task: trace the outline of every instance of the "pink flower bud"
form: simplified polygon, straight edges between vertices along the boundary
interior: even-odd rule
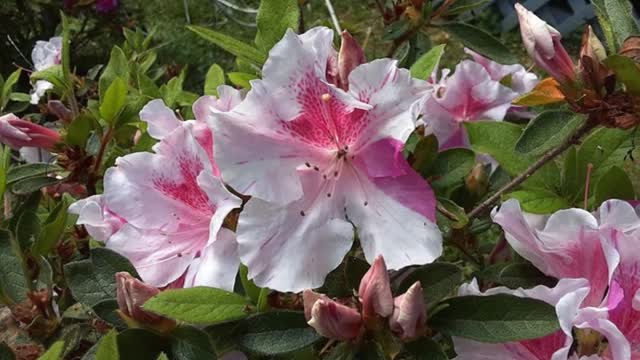
[[[142,307],[145,302],[160,292],[158,288],[146,284],[126,272],[117,272],[116,276],[117,301],[121,314],[141,324],[145,324],[149,325],[167,320],[166,318],[145,311]]]
[[[408,289],[406,293],[399,296],[394,299],[394,308],[393,313],[389,320],[391,330],[404,340],[408,340],[414,338],[419,335],[424,331],[426,322],[426,306],[424,302],[423,291],[420,282],[416,282]]]
[[[66,123],[70,123],[72,119],[72,113],[61,101],[57,100],[48,100],[47,107],[50,113],[54,115],[59,119]]]
[[[327,338],[338,340],[350,340],[356,338],[360,333],[362,325],[362,318],[357,310],[341,304],[323,295],[315,293],[310,290],[306,290],[303,295],[305,310],[305,315],[308,320],[308,324],[316,330],[321,335]]]
[[[348,77],[352,70],[366,61],[364,52],[362,48],[354,38],[345,30],[341,33],[342,41],[338,57],[338,74],[339,86],[346,91],[348,88]]]
[[[371,267],[363,277],[360,283],[358,294],[362,307],[362,313],[365,320],[376,316],[376,314],[382,317],[387,317],[391,315],[393,311],[393,298],[390,286],[390,281],[387,270],[386,265],[382,256],[378,256]]]
[[[55,144],[60,141],[60,136],[58,132],[19,118],[10,113],[0,117],[0,142],[4,143],[16,149],[23,147],[37,147],[49,150],[53,150]]]
[[[539,66],[561,83],[573,82],[576,78],[574,65],[566,50],[561,43],[561,34],[554,28],[518,3],[515,6],[518,16],[523,43],[528,53]]]

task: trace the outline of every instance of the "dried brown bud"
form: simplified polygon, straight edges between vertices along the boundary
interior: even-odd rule
[[[579,68],[580,74],[585,84],[586,88],[593,90],[595,94],[600,94],[602,89],[604,88],[606,78],[609,74],[609,70],[601,63],[607,55],[604,47],[593,31],[593,29],[588,25],[585,29],[582,38],[582,43],[579,60]]]

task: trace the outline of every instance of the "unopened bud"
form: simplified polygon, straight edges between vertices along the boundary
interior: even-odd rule
[[[426,306],[424,300],[423,291],[420,282],[416,282],[403,294],[394,299],[394,308],[393,313],[389,320],[391,330],[404,340],[410,340],[420,335],[425,329],[426,319]]]
[[[116,297],[120,313],[127,322],[131,323],[131,320],[137,324],[160,329],[166,329],[176,324],[171,320],[158,315],[147,312],[142,308],[145,302],[161,291],[157,288],[146,284],[126,272],[118,272],[116,275]]]
[[[314,302],[311,308],[308,324],[316,330],[321,335],[327,338],[338,340],[350,340],[356,338],[360,333],[362,325],[362,319],[359,312],[355,309],[349,307],[327,298],[325,295]]]
[[[60,136],[58,132],[40,125],[35,124],[29,121],[21,119],[11,113],[0,117],[0,142],[4,143],[15,149],[23,147],[36,147],[49,150],[53,150],[54,146],[60,141]]]
[[[341,35],[342,37],[342,41],[338,57],[338,75],[339,85],[342,89],[347,90],[349,85],[348,82],[348,78],[351,72],[359,65],[366,61],[363,49],[358,43],[347,31],[343,31]]]
[[[375,318],[377,314],[381,317],[387,317],[391,315],[393,311],[393,298],[390,286],[390,280],[384,260],[381,256],[378,256],[371,267],[363,277],[360,283],[358,294],[362,307],[362,312],[364,320]]]

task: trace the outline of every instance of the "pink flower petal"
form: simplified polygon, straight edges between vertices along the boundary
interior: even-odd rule
[[[240,263],[237,251],[237,244],[235,234],[227,228],[222,228],[217,232],[216,239],[206,246],[202,251],[200,257],[196,258],[187,271],[184,287],[199,286],[205,286],[219,288],[229,291],[233,291],[237,273]]]
[[[178,119],[172,109],[168,108],[161,99],[156,99],[147,103],[140,112],[140,119],[148,124],[147,132],[155,139],[160,140],[167,136],[177,128],[181,126],[182,122]]]
[[[84,225],[88,233],[95,239],[99,241],[105,242],[127,222],[105,207],[104,195],[95,195],[93,196],[79,200],[69,206],[68,212],[79,215],[76,223]]]

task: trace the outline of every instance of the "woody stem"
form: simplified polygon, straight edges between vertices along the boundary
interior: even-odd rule
[[[492,206],[496,201],[500,199],[503,194],[513,189],[519,185],[547,163],[561,154],[571,146],[578,143],[582,138],[598,125],[589,119],[585,123],[578,128],[575,132],[562,143],[556,147],[549,150],[542,155],[542,157],[532,164],[523,172],[517,176],[504,186],[498,190],[492,195],[473,209],[466,215],[470,218],[476,217],[482,214]]]

